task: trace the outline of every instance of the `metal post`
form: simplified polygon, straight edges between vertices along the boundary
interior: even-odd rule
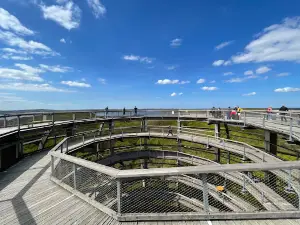
[[[293,142],[293,136],[292,138],[293,131],[292,133],[293,120],[294,119],[290,118],[290,130],[289,141],[292,142]]]
[[[291,185],[292,179],[292,171],[290,168],[288,172],[289,173],[288,180],[288,186],[284,189],[288,192],[293,192],[293,189]]]
[[[82,137],[82,141],[84,145],[85,139],[85,135],[83,133]]]
[[[76,119],[76,114],[74,112],[73,114],[72,118],[73,116],[73,121],[77,120]]]
[[[244,145],[243,156],[242,161],[245,161],[246,160],[245,147]]]
[[[51,175],[53,178],[54,174],[54,156],[51,155]]]
[[[17,118],[18,128],[18,133],[20,130],[20,116],[18,114]]]
[[[207,179],[207,174],[202,174],[203,191],[203,197],[204,209],[207,213],[209,210],[208,192]]]
[[[122,206],[121,197],[121,181],[119,180],[117,180],[117,210],[118,214],[121,214],[121,204]]]
[[[92,113],[91,112],[89,113],[90,119],[92,119]]]
[[[7,119],[5,115],[4,117],[4,128],[8,127],[7,126]]]
[[[73,172],[74,174],[73,173],[74,176],[73,178],[74,186],[75,191],[77,189],[76,180],[76,174],[77,170],[76,166],[77,168],[76,164],[73,164]]]
[[[54,126],[54,113],[52,113],[52,126]]]
[[[241,192],[244,193],[247,191],[246,188],[246,181],[244,173],[243,175],[243,186]]]
[[[209,149],[209,136],[207,136],[207,149]]]
[[[265,127],[265,115],[263,115],[263,127]]]
[[[230,151],[227,151],[227,164],[230,164]]]
[[[244,127],[246,127],[246,113],[245,110],[243,114],[245,115],[243,115],[244,117]]]
[[[66,153],[68,153],[68,139],[66,139]]]

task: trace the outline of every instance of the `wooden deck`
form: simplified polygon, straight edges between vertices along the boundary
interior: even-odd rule
[[[300,224],[300,219],[273,220],[229,221],[180,221],[176,222],[172,221],[146,222],[121,222],[116,221],[102,212],[51,182],[49,178],[50,174],[50,158],[47,152],[40,152],[24,159],[6,171],[0,174],[0,224],[26,224],[30,225],[47,224],[97,224],[112,225],[116,224],[133,225],[151,224],[160,225],[211,225],[225,225],[230,224],[235,225],[250,224],[261,225],[259,224],[270,225],[276,224],[285,225],[289,225]]]

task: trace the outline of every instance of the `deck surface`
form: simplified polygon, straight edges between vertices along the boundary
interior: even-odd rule
[[[276,224],[281,225],[291,225],[300,224],[300,219],[270,220],[253,220],[243,221],[239,220],[231,221],[175,221],[141,222],[121,222],[116,221],[102,212],[51,182],[49,178],[50,174],[50,158],[46,151],[44,151],[25,158],[5,172],[0,173],[0,224],[4,225],[9,224],[26,224],[30,225],[47,224],[99,224],[112,225],[116,224],[123,225],[147,225],[149,224],[162,225],[225,225],[229,224],[236,225],[261,225],[259,224],[270,225]]]

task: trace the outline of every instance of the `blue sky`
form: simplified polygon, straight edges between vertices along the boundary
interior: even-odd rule
[[[238,105],[242,107],[278,107],[284,104],[290,107],[299,107],[300,85],[300,28],[299,1],[257,1],[233,1],[155,0],[149,1],[141,0],[0,0],[0,109],[29,109],[33,108],[64,109],[119,108],[125,107],[152,108],[190,108],[225,107]]]

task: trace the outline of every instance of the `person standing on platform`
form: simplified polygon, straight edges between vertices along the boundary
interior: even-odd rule
[[[169,124],[168,128],[168,132],[167,136],[169,136],[170,133],[173,137],[173,132],[171,126]]]
[[[137,115],[137,107],[135,105],[134,109],[134,113],[136,117]]]
[[[105,109],[105,118],[107,118],[108,114],[108,105]]]
[[[242,107],[241,109],[238,105],[237,112],[238,114],[238,118],[240,121],[241,117]]]
[[[285,116],[286,116],[287,111],[289,111],[289,109],[284,105],[280,107],[282,108],[279,109],[280,113],[279,114],[282,122],[284,119],[286,123],[287,121],[287,120]]]
[[[267,109],[267,120],[271,120],[272,114],[272,108],[270,105]]]
[[[126,110],[124,106],[123,111],[123,116],[125,116]]]

